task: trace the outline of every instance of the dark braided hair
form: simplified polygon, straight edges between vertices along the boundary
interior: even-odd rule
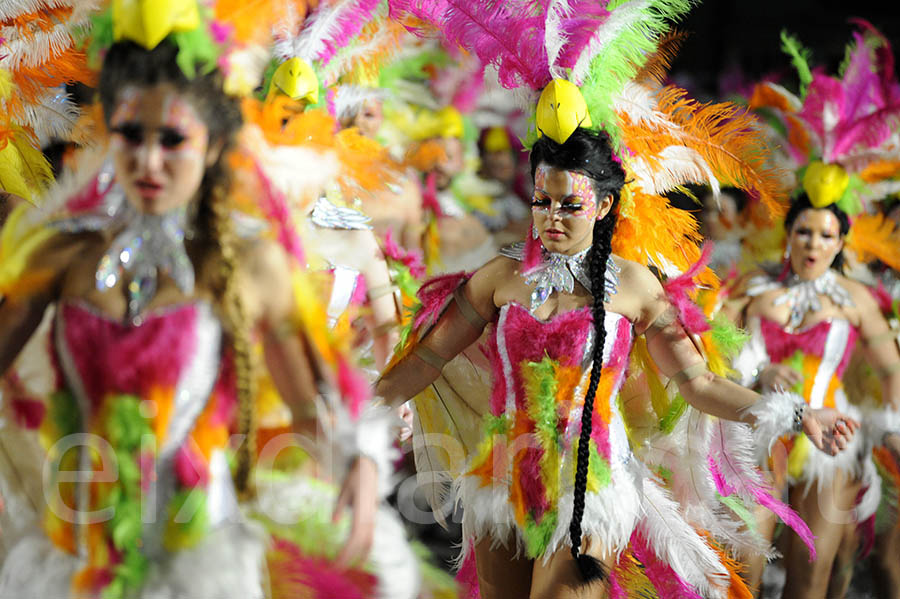
[[[617,206],[621,189],[625,182],[625,174],[620,164],[614,159],[609,138],[605,133],[598,133],[579,128],[561,145],[543,135],[535,144],[530,156],[532,179],[539,164],[543,163],[556,168],[583,173],[591,179],[598,200],[611,194],[614,204],[605,218],[594,223],[592,245],[587,257],[593,296],[592,312],[595,334],[589,385],[585,396],[577,452],[572,517],[570,528],[571,552],[586,583],[605,578],[603,566],[597,559],[580,552],[582,541],[582,524],[590,456],[589,450],[594,402],[602,370],[603,349],[606,335],[604,297],[606,265],[611,253],[611,242],[617,219]]]
[[[833,203],[821,208],[814,207],[806,193],[801,193],[792,200],[788,212],[785,217],[785,221],[784,225],[786,233],[789,235],[797,218],[806,210],[827,210],[833,213],[839,222],[839,232],[842,239],[848,234],[850,227],[850,222],[847,213]],[[842,248],[837,254],[829,267],[840,272],[843,270],[845,259]]]

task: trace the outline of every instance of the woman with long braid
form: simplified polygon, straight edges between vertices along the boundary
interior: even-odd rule
[[[644,344],[659,370],[678,386],[686,402],[701,412],[755,426],[766,441],[781,427],[803,429],[821,450],[834,454],[846,444],[856,426],[832,410],[812,410],[793,400],[762,397],[711,372],[679,320],[656,276],[646,266],[616,256],[611,250],[625,175],[605,134],[578,128],[562,142],[542,135],[532,147],[531,162],[534,183],[532,236],[524,243],[510,247],[472,275],[448,275],[423,286],[421,309],[413,339],[382,378],[376,392],[394,406],[421,392],[439,376],[447,362],[474,343],[488,326],[486,352],[491,361],[492,391],[480,442],[456,483],[464,509],[464,551],[473,546],[481,598],[636,597],[654,587],[661,597],[687,596],[726,597],[746,592],[713,541],[691,526],[675,501],[632,450],[618,397],[635,344]],[[773,421],[772,412],[787,413],[786,423]],[[604,578],[608,585],[584,584]]]

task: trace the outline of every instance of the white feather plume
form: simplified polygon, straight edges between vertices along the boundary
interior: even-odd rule
[[[648,474],[643,483],[644,504],[644,516],[638,524],[638,529],[644,536],[657,557],[667,564],[686,582],[699,590],[705,598],[726,598],[730,577],[718,555],[696,531],[686,521],[684,515],[679,512],[678,506],[669,493],[658,485]]]
[[[79,109],[63,91],[56,89],[49,89],[42,97],[40,103],[24,105],[25,112],[21,124],[32,128],[39,140],[42,147],[53,139],[67,139],[81,113]]]
[[[41,10],[53,9],[65,6],[75,6],[78,0],[4,0],[0,5],[0,20],[6,20],[15,18],[23,15],[37,12]]]
[[[34,67],[42,65],[72,47],[74,43],[69,25],[65,23],[55,25],[51,30],[36,32],[31,36],[18,35],[7,40],[3,47],[5,67],[11,70],[17,70],[23,67]]]
[[[704,183],[710,186],[714,195],[718,195],[720,191],[720,185],[708,164],[696,150],[683,146],[672,146],[665,147],[656,157],[655,164],[651,166],[648,161],[640,157],[636,157],[630,165],[638,184],[645,193],[661,195],[681,185],[693,183]]]
[[[743,521],[735,517],[734,513],[719,500],[719,495],[709,471],[708,460],[710,445],[710,418],[689,407],[687,412],[680,418],[671,434],[658,436],[651,440],[645,462],[655,465],[660,464],[666,467],[672,474],[668,487],[679,504],[683,506],[684,512],[689,522],[706,531],[741,556],[764,554],[767,558],[774,557],[775,553],[764,539],[746,528]]]
[[[650,5],[650,0],[632,0],[619,6],[610,15],[602,27],[598,28],[585,48],[581,53],[571,73],[570,80],[577,84],[581,84],[588,72],[593,59],[601,50],[614,41],[626,30],[637,25],[646,17],[644,12]]]
[[[566,74],[560,66],[555,63],[568,40],[567,36],[560,31],[560,25],[562,18],[571,15],[572,9],[567,0],[550,0],[546,10],[544,45],[546,50],[551,76],[555,78],[565,78]]]

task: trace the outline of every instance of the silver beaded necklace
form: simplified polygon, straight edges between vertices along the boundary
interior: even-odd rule
[[[586,259],[591,247],[572,255],[550,252],[542,248],[542,262],[522,275],[528,285],[534,285],[530,302],[530,311],[533,313],[542,306],[553,292],[573,293],[576,280],[591,293],[594,293]],[[621,270],[611,257],[607,258],[603,296],[604,302],[608,302],[617,291],[619,281],[618,274]],[[522,262],[525,252],[525,242],[520,242],[501,249],[499,254]]]

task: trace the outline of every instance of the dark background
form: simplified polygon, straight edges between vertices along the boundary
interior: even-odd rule
[[[798,38],[803,45],[812,51],[811,66],[822,66],[830,73],[835,74],[854,27],[848,22],[852,16],[868,20],[890,40],[896,53],[900,44],[900,0],[817,1],[809,0],[706,0],[693,10],[677,28],[689,34],[672,66],[670,79],[686,88],[696,97],[704,100],[723,99],[740,87],[768,75],[779,75],[788,89],[796,90],[796,77],[787,57],[780,49],[780,31],[785,29]]]

